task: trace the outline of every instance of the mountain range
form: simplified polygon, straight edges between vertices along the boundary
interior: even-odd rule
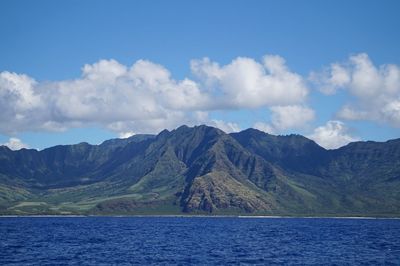
[[[28,215],[33,214],[74,214],[99,215],[165,214],[260,215],[313,216],[400,216],[400,139],[390,140],[386,142],[354,142],[335,150],[326,150],[311,140],[300,135],[275,136],[254,129],[228,134],[216,128],[202,125],[193,127],[182,126],[172,131],[165,130],[156,135],[135,135],[129,138],[108,140],[99,145],[85,143],[56,146],[42,150],[24,149],[13,151],[5,146],[0,146],[0,214]]]

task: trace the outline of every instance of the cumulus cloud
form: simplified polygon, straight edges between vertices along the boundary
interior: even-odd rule
[[[375,66],[368,56],[364,53],[351,56],[347,62],[333,64],[323,72],[318,74],[313,73],[310,78],[319,85],[322,92],[329,94],[333,94],[342,89],[346,89],[350,94],[354,96],[354,101],[346,104],[338,113],[339,118],[350,120],[368,120],[387,123],[396,127],[400,127],[400,110],[399,106],[400,100],[400,67],[392,64],[387,64]]]
[[[314,110],[310,108],[305,106],[295,105],[290,105],[286,106],[276,106],[269,108],[272,112],[272,124],[273,128],[277,131],[283,131],[288,129],[299,128],[304,128],[310,121],[314,120],[315,116]]]
[[[128,138],[135,135],[135,133],[131,131],[127,131],[129,132],[123,132],[119,133],[119,138],[126,139],[124,138]]]
[[[244,57],[238,57],[229,64],[221,66],[207,58],[199,60],[192,60],[191,67],[193,73],[202,83],[207,90],[212,93],[214,99],[213,103],[215,108],[253,108],[265,106],[297,104],[304,102],[308,94],[308,90],[302,77],[288,69],[283,58],[275,55],[268,55],[263,58],[262,64],[253,59]]]
[[[351,136],[348,129],[343,122],[339,121],[331,120],[324,125],[316,128],[312,134],[307,137],[317,142],[321,146],[327,149],[335,149],[343,146],[351,142],[360,140],[358,137]]]
[[[98,124],[117,132],[142,131],[152,132],[173,127],[185,121],[185,111],[198,108],[207,103],[207,95],[202,93],[196,83],[187,79],[179,81],[172,79],[168,70],[161,66],[148,61],[140,60],[128,68],[114,60],[102,60],[92,65],[85,65],[82,70],[82,77],[73,80],[38,82],[28,76],[14,73],[4,72],[0,73],[0,110],[0,132],[8,134],[29,130],[44,130],[61,131],[73,127],[87,126],[89,124]]]
[[[253,127],[264,132],[272,134],[276,134],[283,133],[290,129],[304,129],[308,127],[309,123],[315,119],[315,111],[307,106],[299,105],[289,105],[285,106],[273,106],[269,108],[271,112],[271,123],[260,122],[256,122]]]
[[[269,107],[278,105],[299,104],[305,101],[308,90],[301,76],[292,72],[286,67],[284,59],[278,56],[264,56],[262,64],[253,59],[240,57],[223,66],[206,58],[192,61],[191,67],[195,80],[187,78],[180,80],[173,79],[171,73],[164,66],[145,60],[139,60],[129,67],[114,60],[101,60],[93,64],[83,65],[81,77],[70,80],[39,82],[27,75],[7,72],[0,72],[0,133],[10,135],[24,131],[62,131],[70,128],[96,125],[109,129],[125,136],[127,132],[143,132],[154,133],[166,128],[170,129],[182,124],[209,123],[229,132],[238,131],[238,125],[208,118],[208,112],[218,109]]]
[[[22,142],[20,139],[12,137],[13,138],[10,138],[8,142],[1,144],[5,146],[6,146],[12,150],[19,150],[23,148],[28,148],[28,145]]]
[[[37,120],[37,114],[42,105],[42,100],[40,95],[35,91],[36,81],[26,75],[21,75],[5,71],[0,73],[0,131],[9,133],[18,131],[24,128],[28,120],[35,121]]]
[[[323,93],[327,95],[332,95],[336,93],[340,89],[350,82],[350,77],[348,72],[346,68],[337,63],[332,63],[329,68],[325,68],[322,72],[319,73],[315,72],[311,72],[309,79],[313,82],[318,85],[319,90]]]

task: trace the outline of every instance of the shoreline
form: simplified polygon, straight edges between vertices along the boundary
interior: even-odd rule
[[[400,217],[384,217],[362,216],[294,216],[260,215],[202,215],[0,215],[0,219],[3,218],[97,218],[105,217],[114,218],[177,218],[227,218],[250,219],[349,219],[372,220],[383,219],[400,220]]]

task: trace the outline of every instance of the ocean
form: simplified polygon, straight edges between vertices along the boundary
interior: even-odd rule
[[[227,265],[272,265],[276,264],[293,265],[400,265],[400,220],[392,219],[301,218],[250,218],[228,217],[0,217],[0,265]]]

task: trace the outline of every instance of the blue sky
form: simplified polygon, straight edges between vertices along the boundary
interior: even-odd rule
[[[2,1],[0,5],[0,74],[0,142],[16,148],[24,146],[41,149],[54,145],[76,143],[84,141],[96,144],[106,139],[138,133],[156,133],[163,128],[173,129],[181,124],[206,124],[217,126],[226,131],[234,131],[254,127],[275,134],[300,133],[312,138],[325,147],[334,148],[356,140],[385,140],[399,137],[400,115],[400,36],[398,32],[400,22],[398,1],[55,1]]]

